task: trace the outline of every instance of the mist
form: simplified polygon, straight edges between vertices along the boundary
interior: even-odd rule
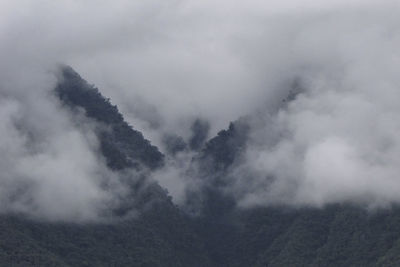
[[[399,80],[396,71],[399,67],[399,53],[396,47],[400,41],[396,14],[384,8],[368,9],[360,8],[356,10],[341,10],[312,18],[296,23],[297,27],[293,27],[295,33],[290,36],[296,38],[289,40],[291,54],[288,61],[295,66],[294,76],[300,84],[301,90],[293,100],[271,112],[260,112],[253,127],[252,138],[253,144],[249,146],[245,162],[233,170],[234,185],[232,190],[242,206],[280,204],[322,206],[333,203],[349,202],[375,207],[386,207],[399,202],[397,193],[400,186],[398,162],[399,148],[399,109],[397,103],[399,96]]]
[[[327,9],[309,10],[303,13],[286,11],[261,18],[256,16],[244,21],[252,25],[245,30],[234,23],[236,36],[242,30],[241,38],[226,40],[225,44],[231,54],[250,76],[240,78],[248,87],[243,89],[239,83],[229,87],[229,94],[219,90],[220,96],[210,93],[214,97],[223,101],[218,110],[205,117],[215,126],[231,105],[237,108],[228,113],[232,116],[248,115],[251,127],[251,136],[244,158],[238,159],[224,178],[226,184],[223,191],[237,199],[239,207],[282,205],[323,207],[328,204],[341,203],[353,203],[371,208],[388,207],[400,201],[397,193],[400,187],[398,155],[399,151],[399,110],[398,105],[400,81],[397,74],[400,62],[398,48],[399,40],[398,5],[387,3],[378,5],[361,4],[351,7],[335,6]],[[194,184],[201,189],[203,181],[186,173],[180,176],[168,170],[158,180],[176,194],[176,199],[182,200],[182,190],[192,189]],[[295,84],[300,88],[293,100],[285,101]],[[183,189],[182,184],[187,183],[187,188]]]
[[[0,118],[0,166],[2,174],[0,181],[1,213],[20,213],[52,220],[96,220],[124,194],[124,187],[118,184],[109,192],[100,186],[106,180],[119,181],[112,178],[118,175],[107,169],[98,151],[98,143],[91,127],[78,127],[75,120],[86,120],[62,108],[51,93],[57,81],[57,64],[62,63],[70,65],[118,106],[130,124],[163,150],[163,137],[172,134],[190,140],[192,124],[199,118],[209,124],[209,138],[241,116],[251,116],[251,134],[245,157],[234,163],[226,177],[230,181],[224,191],[234,196],[242,207],[277,204],[323,206],[330,203],[353,202],[374,206],[386,206],[400,201],[399,162],[399,74],[400,60],[398,48],[400,44],[399,5],[394,1],[326,1],[320,4],[305,0],[289,1],[248,1],[244,3],[233,1],[148,1],[142,2],[120,1],[1,1],[0,6]],[[194,177],[186,177],[186,169],[192,156],[190,151],[167,164],[167,171],[154,175],[179,203],[186,189],[200,186]],[[301,91],[290,103],[282,103],[296,80],[301,84]]]

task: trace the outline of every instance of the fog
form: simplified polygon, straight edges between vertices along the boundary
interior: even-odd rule
[[[98,152],[98,144],[89,123],[86,128],[76,127],[76,116],[61,108],[50,92],[56,83],[56,67],[58,63],[69,64],[120,108],[126,119],[155,144],[162,148],[162,138],[167,134],[175,134],[189,140],[192,123],[199,118],[210,123],[209,138],[243,115],[253,116],[251,136],[245,157],[232,167],[226,179],[231,179],[225,191],[234,195],[241,207],[278,204],[322,206],[329,203],[354,202],[374,206],[386,206],[400,201],[399,163],[399,79],[400,11],[397,1],[326,1],[319,3],[307,0],[285,1],[158,1],[57,1],[33,0],[9,1],[0,2],[0,153],[1,178],[0,183],[1,212],[12,212],[59,220],[94,220],[124,192],[118,183],[112,191],[103,190],[100,183],[116,175],[107,169]],[[184,176],[190,156],[181,156],[179,161],[167,165],[168,179],[155,175],[176,199],[181,199],[188,183],[191,188],[197,184]],[[288,94],[294,81],[299,81],[302,89],[295,99],[284,105],[282,101]]]

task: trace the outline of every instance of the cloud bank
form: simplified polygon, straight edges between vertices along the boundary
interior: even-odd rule
[[[399,5],[394,1],[326,1],[319,3],[307,0],[285,1],[159,1],[68,1],[24,0],[20,1],[1,1],[0,6],[0,86],[1,120],[0,163],[2,174],[0,181],[1,212],[19,212],[44,216],[54,219],[78,218],[85,219],[95,218],[104,205],[109,205],[120,191],[109,193],[101,189],[101,181],[113,176],[98,157],[96,141],[90,129],[76,128],[69,113],[59,107],[49,94],[56,82],[53,70],[58,62],[70,64],[85,78],[96,85],[117,104],[129,122],[159,146],[166,134],[175,134],[189,140],[191,124],[198,118],[210,122],[210,136],[244,114],[253,117],[251,137],[245,158],[235,165],[226,179],[232,179],[225,191],[236,197],[241,206],[266,205],[279,203],[321,206],[328,203],[351,201],[377,205],[399,202],[400,179],[396,176],[399,172],[399,78],[400,61],[398,48],[400,44]],[[168,166],[171,179],[163,184],[182,199],[182,174],[187,165],[180,160]],[[288,94],[294,81],[299,81],[302,91],[295,99],[283,105],[282,101]]]
[[[327,204],[349,202],[375,207],[387,206],[400,201],[398,194],[400,187],[398,156],[400,152],[398,133],[400,112],[397,103],[400,98],[398,71],[400,62],[398,47],[400,40],[397,5],[388,2],[378,5],[361,4],[351,8],[341,6],[305,13],[285,13],[246,21],[254,24],[238,39],[228,42],[230,48],[234,47],[237,53],[235,57],[248,72],[251,68],[254,81],[248,82],[249,90],[244,90],[234,86],[230,88],[233,95],[238,91],[257,97],[257,99],[241,98],[238,108],[247,105],[252,132],[245,158],[237,161],[225,178],[227,185],[223,190],[234,196],[242,207],[284,204],[301,206],[305,205],[321,207]],[[302,88],[291,102],[281,102],[289,95],[294,83]],[[219,98],[228,102],[219,109],[228,108],[235,96],[228,94]],[[259,91],[252,86],[257,82]],[[177,199],[182,199],[180,192]],[[218,112],[213,115],[219,117]]]
[[[400,81],[397,74],[400,62],[400,54],[397,48],[400,41],[399,25],[395,19],[397,10],[393,11],[388,8],[360,9],[354,10],[338,11],[308,19],[293,26],[294,32],[287,44],[291,53],[289,62],[297,64],[296,76],[300,78],[303,91],[292,101],[275,112],[257,114],[264,122],[254,126],[253,139],[255,145],[249,147],[246,164],[258,173],[245,181],[239,181],[235,190],[241,192],[240,203],[245,206],[255,204],[282,203],[319,206],[326,204],[346,201],[366,204],[370,206],[383,206],[400,201],[398,194],[400,189],[399,168],[400,139],[398,139],[400,110],[397,104],[400,94],[399,87]]]
[[[118,182],[117,175],[106,169],[102,159],[99,155],[97,140],[88,122],[84,123],[88,127],[77,127],[77,116],[73,116],[59,106],[50,93],[55,83],[47,78],[52,76],[31,69],[23,68],[23,74],[17,68],[12,72],[14,76],[1,76],[0,123],[0,167],[1,171],[0,180],[0,213],[24,214],[36,219],[46,219],[54,221],[89,221],[101,219],[102,215],[108,210],[112,209],[119,196],[123,196],[125,191]],[[103,187],[110,184],[107,190]]]

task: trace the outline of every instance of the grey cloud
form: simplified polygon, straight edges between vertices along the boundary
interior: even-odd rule
[[[239,179],[234,187],[233,191],[238,192],[240,205],[269,205],[279,203],[298,205],[311,205],[322,206],[329,203],[346,202],[354,202],[374,206],[386,206],[400,201],[396,194],[400,188],[398,176],[398,136],[399,126],[396,119],[400,114],[396,103],[399,98],[397,69],[399,54],[397,49],[399,38],[398,24],[395,19],[397,12],[384,8],[374,10],[363,9],[329,13],[325,16],[309,17],[307,23],[294,26],[295,32],[289,45],[292,52],[289,66],[301,66],[295,73],[303,80],[304,92],[286,106],[273,113],[257,115],[267,117],[268,121],[255,126],[253,140],[256,145],[249,147],[247,161],[237,170]],[[257,174],[247,177],[247,183],[240,182],[240,169],[251,170]],[[275,178],[267,183],[269,177]]]
[[[256,117],[246,158],[231,170],[232,185],[225,190],[235,195],[242,206],[278,203],[322,206],[327,203],[345,201],[368,202],[372,205],[385,205],[400,200],[396,193],[400,186],[398,171],[399,91],[399,11],[396,1],[324,1],[324,4],[306,0],[286,1],[251,1],[234,3],[230,1],[148,1],[144,2],[120,1],[26,1],[3,1],[0,5],[0,35],[1,155],[1,169],[5,171],[1,180],[1,197],[12,201],[3,201],[2,212],[15,211],[40,214],[55,219],[77,218],[84,219],[94,218],[105,203],[113,202],[114,192],[110,195],[99,187],[103,178],[115,175],[105,170],[96,150],[96,141],[90,130],[78,129],[73,123],[69,113],[61,109],[48,94],[55,84],[54,68],[58,61],[72,65],[88,80],[94,83],[118,105],[129,121],[157,144],[161,144],[164,134],[175,134],[188,140],[193,119],[200,117],[210,122],[210,136],[244,114]],[[185,187],[180,185],[189,156],[183,157],[167,166],[170,179],[163,179],[163,175],[154,175],[181,199]],[[294,80],[299,80],[304,90],[292,101],[281,106]],[[123,194],[117,184],[115,194]],[[191,178],[190,187],[198,186]],[[62,140],[69,140],[68,150]],[[65,178],[54,180],[55,175]],[[74,199],[68,196],[74,191]]]
[[[112,192],[105,191],[101,185],[105,179],[115,179],[116,175],[105,169],[100,158],[96,154],[97,143],[93,133],[79,130],[72,124],[69,117],[45,99],[31,99],[27,95],[26,98],[17,100],[2,98],[1,103],[1,143],[0,147],[1,155],[0,164],[2,172],[0,181],[1,199],[0,213],[9,212],[20,214],[27,214],[37,219],[44,218],[52,220],[77,221],[96,220],[107,204],[111,203],[114,194],[123,193],[122,189]],[[31,105],[42,110],[37,114]]]
[[[252,135],[244,160],[236,163],[225,177],[227,184],[223,191],[234,196],[242,207],[283,204],[321,206],[332,203],[349,202],[375,207],[389,206],[400,201],[396,194],[400,188],[398,155],[400,151],[398,138],[399,126],[397,122],[400,112],[398,105],[399,94],[398,85],[399,53],[397,49],[400,39],[397,4],[387,2],[377,5],[360,4],[347,9],[341,6],[316,12],[276,15],[247,21],[252,26],[246,31],[234,33],[235,38],[223,43],[237,53],[233,56],[241,66],[245,66],[255,80],[248,83],[250,89],[245,92],[259,99],[242,98],[240,104],[257,106],[255,111],[248,110],[251,117],[256,118],[252,122]],[[230,94],[218,96],[227,101],[228,105],[221,105],[220,110],[224,110],[239,95],[235,90],[241,91],[240,87],[232,86]],[[299,81],[301,89],[291,102],[281,103],[288,95],[294,81]],[[255,83],[262,89],[252,90]],[[214,116],[220,115],[217,110]]]
[[[0,112],[0,166],[1,170],[0,181],[0,213],[9,213],[26,215],[32,218],[41,220],[81,222],[106,220],[112,209],[118,206],[118,202],[127,194],[126,190],[119,181],[119,176],[106,168],[98,150],[98,143],[90,122],[84,122],[85,118],[78,114],[72,114],[61,107],[52,92],[56,84],[55,63],[46,59],[35,61],[35,56],[30,56],[31,50],[22,50],[10,48],[1,50],[2,59],[0,66],[0,101],[1,105]],[[107,189],[104,188],[104,183],[108,185]]]

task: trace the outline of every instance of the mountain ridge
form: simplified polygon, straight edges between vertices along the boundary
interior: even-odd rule
[[[233,199],[223,194],[219,187],[230,167],[245,149],[248,139],[245,119],[231,123],[227,129],[205,142],[191,161],[203,167],[195,179],[207,179],[207,186],[202,189],[199,206],[202,212],[193,216],[173,203],[165,190],[156,183],[143,187],[140,197],[135,196],[135,184],[132,185],[133,202],[128,201],[115,216],[123,219],[107,224],[86,223],[82,224],[35,221],[20,216],[0,215],[0,266],[200,266],[340,266],[400,266],[400,207],[369,212],[364,208],[348,204],[337,204],[319,208],[304,207],[300,208],[276,206],[239,209]],[[86,82],[69,66],[63,73],[64,77],[55,89],[56,95],[64,106],[72,110],[79,108],[84,110],[85,116],[107,127],[98,129],[97,136],[100,140],[101,152],[105,158],[108,168],[121,173],[128,169],[152,171],[164,167],[164,155],[138,132],[126,123],[116,107],[103,97],[97,89]],[[124,209],[131,209],[130,204],[139,209],[139,216],[132,218],[124,217]],[[144,174],[144,181],[149,178]],[[189,193],[188,198],[195,197]]]

